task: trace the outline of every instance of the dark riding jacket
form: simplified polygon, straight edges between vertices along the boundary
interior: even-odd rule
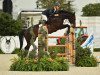
[[[47,16],[48,19],[49,17],[55,15],[53,14],[58,14],[58,11],[56,11],[53,9],[48,9],[44,11],[43,10],[42,14]]]

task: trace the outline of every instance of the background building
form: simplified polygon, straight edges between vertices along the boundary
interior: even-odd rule
[[[37,0],[12,0],[13,4],[13,13],[14,17],[17,16],[18,13],[20,13],[20,11],[25,10],[32,10],[37,8],[36,3]],[[91,3],[100,3],[100,0],[83,0],[85,1],[79,0],[72,0],[70,1],[74,1],[73,4],[75,8],[76,14],[78,16],[80,16],[82,14],[81,10],[83,9],[81,8],[88,4]],[[2,1],[4,0],[0,0],[0,9],[2,9]],[[69,1],[71,0],[67,0]]]

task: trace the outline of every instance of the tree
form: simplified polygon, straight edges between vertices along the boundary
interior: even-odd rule
[[[82,10],[83,13],[82,16],[100,16],[100,3],[96,3],[92,4],[89,4],[83,7]]]
[[[12,1],[10,0],[3,0],[3,12],[5,12],[12,15],[12,10],[13,6],[12,5]]]
[[[60,5],[63,10],[71,11],[75,11],[74,10],[72,3],[73,1],[60,0],[37,0],[36,5],[37,3],[37,8],[52,8],[53,4],[58,1],[61,5]]]
[[[11,15],[7,13],[1,12],[0,13],[0,36],[11,36],[18,35],[18,32],[21,30],[23,25],[21,20],[13,20]]]

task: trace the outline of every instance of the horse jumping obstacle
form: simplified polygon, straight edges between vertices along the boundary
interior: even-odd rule
[[[48,47],[65,47],[65,53],[61,54],[57,54],[60,56],[66,56],[70,63],[74,63],[74,53],[75,55],[74,50],[75,52],[74,47],[75,49],[74,44],[74,39],[75,41],[74,37],[74,33],[70,32],[72,33],[68,36],[48,36],[48,38],[66,38],[66,42],[65,45],[48,45]],[[69,41],[67,39],[68,37]]]
[[[71,31],[69,32],[71,32],[69,36],[48,36],[48,30],[46,26],[42,26],[39,30],[38,39],[38,48],[41,49],[41,47],[43,51],[44,50],[48,51],[48,47],[65,47],[65,54],[58,54],[61,56],[67,56],[68,60],[69,58],[70,63],[74,63],[74,53],[75,55],[74,51],[75,47],[74,44],[75,40],[74,42],[75,39],[74,34],[74,28],[70,29]],[[65,45],[48,45],[48,38],[66,38],[66,40],[68,37],[69,41],[67,40],[66,41]],[[45,33],[45,34],[44,35],[44,33]],[[42,40],[39,40],[40,39]],[[43,45],[44,45],[44,46],[43,47]]]

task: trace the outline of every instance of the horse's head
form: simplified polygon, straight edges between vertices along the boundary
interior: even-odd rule
[[[66,11],[61,10],[60,12],[59,12],[62,17],[63,21],[64,19],[68,19],[72,26],[75,27],[76,23],[75,22],[76,18],[75,15],[75,11],[74,13]]]

